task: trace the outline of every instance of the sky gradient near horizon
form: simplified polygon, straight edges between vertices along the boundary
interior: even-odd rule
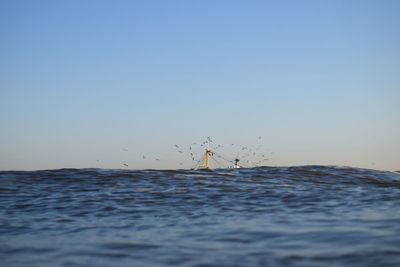
[[[151,168],[187,168],[191,166],[190,156],[177,153],[173,145],[185,146],[210,136],[217,144],[257,145],[259,135],[266,153],[272,152],[269,166],[319,164],[348,166],[400,171],[400,1],[340,1],[121,1],[21,1],[2,0],[0,6],[0,170],[23,170],[96,167],[105,168],[124,168],[123,163],[134,169]]]

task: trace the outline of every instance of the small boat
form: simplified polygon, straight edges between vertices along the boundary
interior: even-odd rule
[[[237,157],[233,160],[227,158],[213,151],[209,148],[209,145],[207,141],[207,147],[202,157],[198,162],[197,160],[196,166],[192,169],[209,169],[210,167],[210,159],[212,159],[218,163],[219,163],[214,157],[214,156],[219,158],[223,160],[228,163],[228,168],[230,168],[237,169],[242,167],[238,164],[240,160]],[[218,164],[221,165],[222,167],[222,164]],[[229,165],[232,164],[234,165]]]

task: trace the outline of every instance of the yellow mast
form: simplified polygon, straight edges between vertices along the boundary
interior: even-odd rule
[[[206,151],[206,155],[205,168],[208,169],[208,165],[209,155],[211,152],[211,150],[207,149]]]

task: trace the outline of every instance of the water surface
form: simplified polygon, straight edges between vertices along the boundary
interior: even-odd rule
[[[299,167],[266,167],[245,169],[193,170],[131,170],[71,169],[36,171],[0,171],[0,253],[2,266],[169,266],[400,266],[400,173],[342,167],[304,166]]]

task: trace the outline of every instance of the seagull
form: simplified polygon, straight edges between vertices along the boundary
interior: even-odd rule
[[[178,148],[179,148],[179,146],[175,144],[175,147]]]
[[[128,167],[128,164],[123,163],[125,164],[122,165]]]
[[[142,155],[142,158],[145,159],[146,159],[145,155]]]

